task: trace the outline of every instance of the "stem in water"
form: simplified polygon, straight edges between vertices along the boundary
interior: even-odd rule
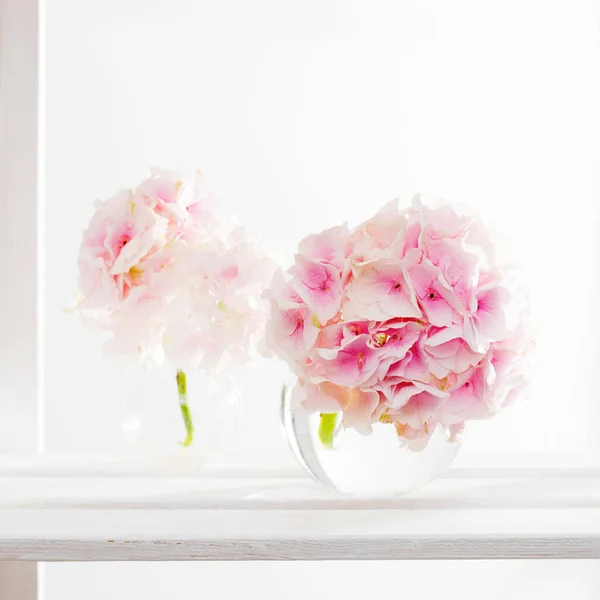
[[[176,378],[179,400],[180,409],[186,430],[186,438],[178,443],[186,448],[191,445],[193,441],[194,429],[191,412],[189,408],[187,397],[187,381],[186,374],[181,370],[177,370]]]
[[[338,414],[336,413],[321,413],[318,434],[320,441],[325,447],[332,448],[334,440]]]

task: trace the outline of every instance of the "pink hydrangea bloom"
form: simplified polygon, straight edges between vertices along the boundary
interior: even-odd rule
[[[244,360],[258,351],[262,342],[268,308],[261,297],[274,272],[274,264],[248,237],[243,229],[221,211],[199,172],[189,175],[154,169],[150,176],[133,189],[123,190],[107,200],[97,203],[95,212],[83,236],[78,260],[80,300],[77,307],[86,322],[98,324],[112,334],[106,346],[108,353],[131,359],[160,364],[167,360],[180,369],[218,366],[224,358]]]
[[[301,242],[293,265],[285,274],[279,271],[269,292],[271,316],[267,326],[267,340],[273,351],[288,363],[298,378],[294,398],[309,410],[323,413],[342,412],[342,425],[369,435],[375,422],[393,425],[401,441],[416,451],[424,448],[435,429],[442,426],[451,440],[462,433],[468,420],[489,418],[515,399],[527,382],[527,356],[531,343],[526,332],[526,306],[513,269],[500,261],[492,237],[478,218],[442,201],[428,207],[416,196],[410,209],[399,210],[395,201],[385,206],[379,213],[350,232],[345,224],[308,237]]]

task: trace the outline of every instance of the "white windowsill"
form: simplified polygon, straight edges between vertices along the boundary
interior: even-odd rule
[[[0,560],[307,560],[568,558],[600,558],[600,471],[596,469],[498,470],[453,470],[423,490],[406,497],[370,499],[348,498],[332,495],[297,471],[263,471],[201,470],[194,474],[147,468],[139,464],[87,460],[7,458],[0,460]]]

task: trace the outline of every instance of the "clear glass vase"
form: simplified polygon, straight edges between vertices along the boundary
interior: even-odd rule
[[[224,452],[231,443],[238,429],[242,413],[242,405],[239,392],[232,379],[224,374],[214,374],[204,371],[189,373],[165,369],[139,374],[125,397],[121,429],[128,454],[138,459],[143,459],[156,467],[193,468],[201,467],[209,460]]]
[[[332,439],[326,445],[319,430],[323,426],[322,417],[319,413],[310,413],[302,406],[293,406],[292,399],[293,384],[283,386],[281,412],[283,426],[292,451],[300,462],[312,476],[330,489],[341,493],[365,496],[405,494],[424,486],[447,469],[455,457],[461,445],[459,441],[450,441],[443,428],[437,428],[426,448],[417,452],[401,444],[393,424],[375,423],[371,435],[364,436],[351,429],[338,427],[342,414],[325,416],[336,420],[330,424]]]

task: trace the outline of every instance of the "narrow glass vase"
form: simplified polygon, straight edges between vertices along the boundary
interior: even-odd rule
[[[239,391],[230,377],[224,374],[214,374],[206,371],[186,372],[179,370],[171,372],[166,370],[150,371],[139,376],[125,399],[121,428],[128,454],[137,458],[149,460],[153,465],[162,467],[174,466],[178,468],[199,468],[209,460],[223,453],[235,437],[241,417],[242,409]]]

